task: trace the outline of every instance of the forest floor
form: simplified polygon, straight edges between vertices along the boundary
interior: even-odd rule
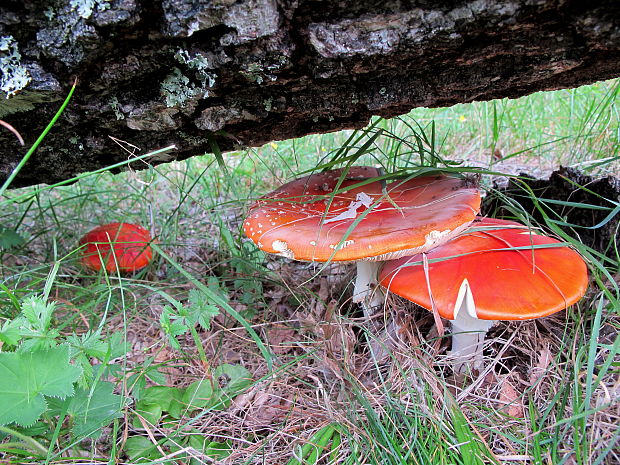
[[[368,130],[317,135],[227,154],[220,165],[211,155],[119,174],[86,175],[73,185],[51,189],[44,186],[6,191],[0,201],[0,337],[2,352],[27,352],[69,345],[72,363],[83,368],[74,394],[83,400],[63,404],[47,391],[44,409],[29,425],[0,420],[0,460],[10,463],[53,463],[304,464],[620,464],[619,442],[620,400],[620,245],[618,241],[619,199],[594,192],[598,205],[574,206],[569,197],[589,188],[575,183],[567,199],[539,197],[525,190],[513,197],[539,201],[545,208],[521,210],[495,204],[491,214],[531,223],[571,244],[588,262],[591,282],[585,298],[566,310],[534,321],[498,322],[488,333],[482,370],[464,375],[453,374],[449,333],[442,335],[431,312],[392,294],[370,323],[351,299],[353,265],[304,263],[265,254],[242,234],[241,225],[253,200],[315,167],[338,167],[351,157],[357,165],[382,165],[388,173],[427,167],[479,173],[485,198],[507,198],[497,193],[523,171],[544,180],[561,165],[576,168],[593,177],[620,176],[620,81],[612,81],[578,89],[539,94],[519,99],[460,105],[446,109],[418,109],[399,119],[375,122]],[[125,276],[85,271],[79,260],[78,239],[93,227],[114,221],[140,223],[156,237],[154,260],[144,270]],[[569,214],[604,223],[609,235],[594,248],[578,240],[580,228],[568,226]],[[13,340],[7,329],[28,307],[51,312],[40,328]],[[401,324],[388,353],[378,359],[370,354],[368,342],[377,339],[394,318]]]

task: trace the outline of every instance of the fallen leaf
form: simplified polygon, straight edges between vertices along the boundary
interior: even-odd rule
[[[247,424],[255,428],[260,428],[269,427],[286,415],[291,406],[291,401],[270,388],[257,390],[250,402],[245,405],[248,410],[246,417]]]
[[[183,370],[177,368],[175,364],[168,363],[172,360],[175,360],[176,358],[175,354],[165,345],[158,350],[153,348],[155,360],[154,358],[155,363],[162,364],[158,371],[164,374],[169,384],[173,384],[175,380],[179,379],[184,377]]]
[[[284,325],[275,325],[268,330],[268,339],[273,353],[280,355],[290,352],[294,347],[293,342],[295,339],[295,330]]]
[[[499,399],[501,404],[506,406],[501,408],[506,411],[509,416],[514,417],[523,418],[524,416],[522,401],[518,393],[511,383],[509,382],[507,378],[502,378]]]

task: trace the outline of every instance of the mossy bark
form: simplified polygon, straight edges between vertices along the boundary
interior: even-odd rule
[[[9,1],[0,6],[0,37],[11,37],[21,61],[12,57],[11,68],[1,69],[4,77],[26,68],[31,82],[12,98],[0,100],[0,117],[18,129],[30,145],[53,115],[76,76],[80,82],[72,103],[13,185],[56,182],[128,158],[110,136],[136,145],[142,153],[174,143],[179,150],[152,163],[184,158],[210,150],[209,135],[225,150],[314,133],[365,126],[372,115],[395,116],[418,106],[434,107],[501,97],[516,97],[536,91],[571,87],[620,75],[620,1],[482,0],[427,1],[261,0],[163,0],[157,3],[144,0],[32,0],[25,2]],[[0,131],[0,182],[7,177],[24,152],[9,132]]]

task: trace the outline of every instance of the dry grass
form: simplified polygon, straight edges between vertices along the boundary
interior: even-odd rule
[[[60,304],[55,318],[65,333],[85,333],[103,322],[106,334],[123,333],[132,348],[118,363],[123,369],[108,377],[130,400],[116,431],[109,426],[97,441],[82,441],[52,461],[76,464],[76,454],[89,458],[88,463],[107,463],[114,452],[116,461],[128,460],[121,449],[129,437],[141,436],[158,445],[161,455],[157,463],[285,464],[326,425],[339,424],[343,443],[319,455],[316,464],[552,464],[619,464],[620,390],[618,336],[620,310],[604,300],[603,287],[612,288],[612,282],[592,283],[587,297],[567,311],[535,321],[498,323],[489,331],[483,371],[472,377],[453,376],[449,344],[429,312],[399,298],[389,296],[384,312],[367,321],[350,301],[352,266],[335,264],[323,267],[271,257],[253,256],[240,237],[239,225],[250,200],[331,155],[323,147],[338,147],[347,135],[299,140],[299,153],[287,142],[225,157],[236,178],[227,179],[206,159],[171,164],[160,170],[84,179],[74,186],[42,193],[0,214],[3,224],[18,224],[27,246],[1,253],[1,282],[19,295],[38,294],[51,278],[51,298]],[[158,365],[167,386],[185,387],[197,380],[212,377],[215,368],[223,364],[242,365],[252,374],[253,384],[224,410],[203,409],[174,420],[166,416],[155,424],[136,422],[130,375],[143,372],[149,363]],[[121,279],[84,274],[75,255],[77,239],[93,225],[115,220],[136,221],[150,228],[167,254],[193,277],[189,280],[160,256],[145,272]],[[209,364],[203,364],[191,334],[179,336],[180,350],[172,349],[158,321],[168,297],[185,302],[191,289],[215,276],[228,292],[230,308],[244,315],[274,356],[271,367],[245,328],[224,312],[214,319],[210,330],[199,329],[199,339]],[[543,149],[499,160],[528,146],[515,135],[516,127],[492,135],[489,122],[469,125],[475,134],[482,126],[484,138],[452,137],[446,148],[468,164],[512,174],[524,171],[544,177],[559,161],[589,163],[579,137],[573,146],[583,152],[544,157]],[[230,455],[219,459],[186,446],[190,434],[230,444]],[[602,151],[617,154],[617,141],[607,123],[600,138],[591,138]],[[390,151],[394,138],[374,147],[392,164],[407,157]],[[371,355],[368,342],[380,346],[386,324],[392,337],[390,350]],[[461,107],[443,110],[445,121],[458,134]],[[249,296],[236,282],[260,282],[262,294]],[[508,125],[511,101],[501,101],[509,115],[498,123]],[[616,170],[618,160],[600,166],[604,171]],[[58,264],[58,273],[50,278],[52,265]],[[394,331],[393,318],[399,320],[400,331]],[[13,463],[38,461],[19,457]],[[546,125],[545,109],[538,118]],[[57,450],[67,446],[57,439]]]
[[[273,373],[243,328],[224,315],[217,318],[211,331],[200,333],[204,349],[213,367],[223,363],[240,364],[250,370],[256,382],[225,411],[206,411],[181,423],[216,441],[230,440],[233,453],[220,463],[287,463],[296,444],[303,444],[328,423],[340,423],[348,432],[335,463],[343,463],[351,453],[350,442],[373,444],[368,430],[360,427],[368,413],[355,394],[362,394],[379,418],[389,419],[392,401],[397,398],[403,412],[415,412],[440,425],[450,421],[446,411],[457,401],[473,429],[499,463],[538,463],[529,450],[534,436],[549,435],[564,421],[577,413],[570,397],[558,413],[553,400],[569,382],[585,391],[586,376],[582,371],[573,377],[578,349],[588,342],[582,317],[599,296],[594,292],[569,313],[564,312],[536,321],[498,323],[491,331],[485,353],[485,370],[472,379],[453,376],[448,352],[449,338],[435,340],[438,331],[429,312],[399,298],[389,297],[386,310],[371,326],[348,301],[347,287],[353,277],[350,266],[334,264],[316,276],[317,266],[270,257],[267,266],[282,284],[264,284],[266,306],[252,321],[252,325],[277,357]],[[138,367],[148,356],[163,364],[168,386],[184,386],[211,373],[200,363],[191,336],[180,339],[182,351],[170,350],[157,323],[164,301],[156,295],[147,294],[137,299],[140,312],[132,316],[126,330],[134,351],[127,358],[128,365]],[[593,393],[590,407],[598,410],[584,425],[591,442],[597,449],[617,441],[617,425],[620,418],[620,380],[614,371],[607,374]],[[401,319],[402,331],[396,335],[390,354],[377,365],[370,356],[364,336],[374,325],[375,336],[392,314]],[[196,273],[210,273],[219,259],[217,251],[185,244],[171,248],[180,264]],[[620,322],[617,315],[605,313],[599,336],[611,344]],[[559,455],[569,464],[575,446],[570,431],[562,429]],[[179,424],[159,424],[149,431],[156,438],[178,434]],[[196,211],[189,227],[194,238],[200,226],[212,224]],[[159,284],[182,300],[189,286]],[[532,429],[532,412],[549,412],[539,426]],[[124,322],[120,314],[108,323],[111,331],[122,330]],[[613,451],[603,463],[617,463],[618,455]],[[240,312],[247,306],[234,301],[230,304]],[[144,434],[144,429],[129,429],[127,435]],[[596,355],[602,364],[605,352]]]
[[[575,435],[573,429],[582,428],[574,418],[583,412],[582,397],[587,379],[578,351],[588,344],[588,318],[601,295],[596,289],[572,310],[535,321],[498,323],[490,332],[485,353],[485,371],[467,379],[452,375],[448,337],[437,339],[439,332],[430,313],[400,298],[389,297],[384,314],[367,323],[349,300],[352,267],[335,263],[320,271],[319,266],[268,257],[266,267],[272,274],[267,282],[258,274],[244,278],[263,280],[264,302],[255,302],[258,311],[250,323],[276,356],[272,371],[245,330],[224,313],[217,317],[210,331],[201,331],[199,335],[211,366],[202,366],[191,336],[180,337],[181,350],[170,349],[158,321],[166,299],[140,285],[147,285],[183,301],[193,284],[175,278],[163,261],[138,280],[127,280],[122,287],[124,306],[119,303],[109,313],[105,331],[125,333],[132,349],[123,362],[129,370],[138,371],[149,357],[161,366],[168,386],[184,387],[199,379],[211,376],[213,368],[223,363],[239,364],[251,371],[255,384],[224,411],[203,411],[175,422],[162,422],[137,428],[131,424],[132,408],[127,408],[120,443],[134,435],[145,435],[154,441],[164,437],[176,442],[186,434],[198,434],[231,445],[231,454],[217,463],[244,464],[287,464],[296,446],[307,443],[321,427],[338,422],[347,432],[332,463],[376,463],[377,458],[391,452],[373,436],[368,412],[392,427],[392,434],[399,435],[404,452],[416,443],[407,430],[393,419],[396,401],[398,413],[422,418],[420,425],[439,425],[433,433],[441,440],[451,428],[450,408],[458,403],[471,429],[489,453],[488,463],[541,463],[532,449],[537,439],[556,436],[557,454],[566,463],[577,463],[573,457]],[[218,212],[196,204],[188,207],[189,216],[178,218],[173,242],[161,244],[181,266],[200,278],[215,275],[227,280],[233,272],[219,245],[220,234],[214,217]],[[620,381],[616,371],[610,370],[593,391],[588,408],[596,410],[582,427],[593,449],[585,454],[591,457],[618,440]],[[93,327],[92,315],[82,314],[74,302],[75,286],[97,288],[100,277],[84,276],[71,259],[62,268],[62,283],[54,298],[62,304],[63,311],[80,313],[74,331],[84,332]],[[28,255],[4,255],[4,266],[35,268],[48,261],[49,239],[41,234],[33,240]],[[376,364],[368,350],[367,340],[376,338],[394,315],[403,327],[393,338],[391,352]],[[612,344],[620,326],[618,314],[605,310],[599,336],[601,344]],[[234,231],[242,218],[242,209],[231,208],[217,218]],[[174,205],[176,194],[169,186],[158,191],[153,202]],[[108,455],[110,435],[104,435],[91,450],[94,456]],[[242,313],[249,307],[236,299],[240,296],[231,290],[231,307]],[[68,224],[63,246],[69,249],[78,236]],[[26,219],[32,229],[52,230],[53,222],[42,228],[40,217]],[[183,449],[201,463],[213,463],[213,459],[196,451]],[[617,450],[612,450],[603,463],[612,464],[620,461]],[[164,459],[176,460],[179,453],[162,448]],[[600,366],[607,355],[603,349],[596,356]],[[541,459],[550,464],[553,458],[545,451]],[[102,301],[89,311],[101,311]],[[316,463],[328,463],[327,456]]]

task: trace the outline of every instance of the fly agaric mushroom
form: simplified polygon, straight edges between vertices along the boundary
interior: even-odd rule
[[[127,223],[110,223],[95,228],[82,237],[79,242],[81,249],[81,262],[88,268],[98,271],[104,266],[108,272],[116,272],[117,268],[121,272],[131,272],[136,271],[146,266],[152,258],[152,250],[149,244],[152,240],[149,232],[145,229],[138,225]]]
[[[310,175],[290,182],[262,198],[252,207],[244,223],[244,232],[262,250],[296,260],[318,262],[337,261],[342,262],[357,261],[357,276],[353,296],[353,302],[363,302],[367,317],[370,308],[382,304],[382,294],[373,292],[377,282],[377,270],[381,261],[425,251],[448,240],[463,230],[474,220],[480,205],[480,191],[467,180],[444,175],[426,176],[384,183],[371,179],[380,176],[380,171],[372,167],[351,167],[348,172],[338,169]]]
[[[470,229],[442,245],[426,253],[428,264],[427,276],[424,267],[422,254],[387,262],[381,270],[379,280],[384,288],[430,310],[434,305],[439,315],[452,321],[452,353],[456,358],[454,372],[464,372],[470,367],[478,369],[482,366],[482,348],[486,331],[498,320],[521,320],[534,319],[555,313],[578,301],[584,295],[588,281],[587,267],[580,255],[567,246],[560,245],[557,240],[540,234],[519,223],[498,219],[482,218],[473,223]]]

